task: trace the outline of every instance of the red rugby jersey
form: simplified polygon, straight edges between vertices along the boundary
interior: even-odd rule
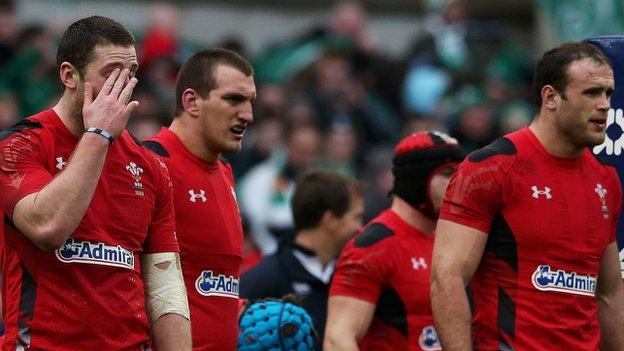
[[[614,242],[615,228],[621,205],[621,189],[615,169],[601,164],[587,149],[579,158],[560,158],[549,155],[529,128],[523,128],[500,139],[488,146],[471,154],[460,166],[448,188],[441,212],[440,218],[475,228],[488,234],[487,242],[482,259],[472,282],[475,308],[473,319],[473,332],[476,350],[496,350],[500,348],[520,350],[597,350],[600,336],[597,304],[594,297],[600,261],[608,244]]]
[[[377,304],[373,320],[369,329],[359,344],[361,350],[421,350],[432,351],[441,349],[433,325],[429,288],[431,255],[433,248],[434,237],[426,235],[408,224],[391,210],[385,210],[363,228],[362,232],[352,239],[343,250],[337,265],[330,288],[330,296],[349,296]]]
[[[201,159],[190,152],[173,132],[163,128],[158,134],[144,143],[148,147],[158,154],[167,165],[174,185],[174,205],[176,213],[176,231],[180,247],[183,271],[190,305],[194,350],[235,350],[237,346],[238,330],[238,316],[239,272],[242,259],[243,234],[240,216],[234,190],[234,179],[230,165],[221,160],[213,163]]]
[[[144,348],[148,339],[148,328],[139,254],[179,251],[175,238],[171,187],[165,167],[148,151],[142,148],[125,130],[109,149],[104,167],[91,203],[78,227],[61,248],[54,251],[43,251],[21,234],[11,222],[12,212],[16,203],[25,196],[38,191],[65,167],[78,141],[68,130],[54,111],[50,109],[30,117],[0,133],[0,203],[4,210],[3,308],[6,331],[4,349],[9,350],[21,346],[39,350],[98,349],[138,350]]]

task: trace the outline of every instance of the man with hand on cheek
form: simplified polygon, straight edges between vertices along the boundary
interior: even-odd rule
[[[60,100],[53,108],[29,117],[0,133],[0,200],[5,216],[3,278],[6,334],[3,346],[14,349],[103,349],[146,350],[148,346],[150,325],[155,346],[160,350],[188,350],[191,346],[188,304],[179,266],[174,228],[170,181],[166,170],[154,156],[138,144],[125,129],[126,121],[139,102],[129,100],[137,81],[134,75],[138,67],[134,37],[120,24],[108,18],[93,16],[79,20],[68,27],[59,44],[57,62],[64,91]]]

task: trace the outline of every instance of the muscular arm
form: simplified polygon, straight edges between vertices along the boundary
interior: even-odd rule
[[[190,316],[186,291],[181,271],[179,253],[165,253],[145,254],[142,258],[142,268],[146,294],[146,309],[151,325],[152,337],[157,350],[161,351],[176,350],[191,350],[192,346]]]
[[[624,326],[624,285],[621,277],[619,256],[617,246],[615,242],[608,245],[602,258],[596,290],[596,297],[599,308],[599,315],[602,337],[600,345],[600,349],[605,351],[614,350],[624,350],[624,334],[621,327]]]
[[[91,133],[84,133],[64,171],[39,191],[24,197],[14,206],[12,219],[17,228],[27,237],[40,248],[50,250],[60,247],[80,223],[90,203],[106,158],[109,142],[101,136]],[[121,73],[117,69],[109,77],[95,100],[92,99],[93,92],[89,83],[85,83],[85,94],[83,112],[85,127],[95,127],[109,132],[114,136],[118,136],[123,130],[130,114],[138,102],[127,103],[137,81],[133,78],[127,82],[129,72],[126,68]]]
[[[25,236],[39,247],[46,250],[53,250],[61,246],[67,238],[75,229],[81,220],[91,200],[103,166],[108,148],[108,141],[100,136],[90,133],[82,138],[65,170],[38,192],[26,196],[17,203],[13,212],[13,221],[16,226]]]
[[[375,311],[375,305],[367,301],[352,297],[344,296],[331,296],[328,301],[328,314],[325,333],[323,349],[329,351],[338,350],[343,351],[358,350],[357,343],[365,334],[369,327]]]
[[[189,320],[180,315],[171,313],[161,316],[152,326],[152,337],[157,351],[170,351],[191,350],[192,348],[191,331]]]
[[[465,286],[473,275],[481,259],[487,238],[486,234],[478,230],[452,222],[444,220],[440,220],[437,225],[436,235],[432,261],[431,284],[431,301],[436,330],[443,349],[447,351],[466,350],[472,350],[472,343],[470,329],[471,318]]]

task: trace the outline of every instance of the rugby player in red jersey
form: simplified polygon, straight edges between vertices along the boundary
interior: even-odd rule
[[[245,129],[253,121],[252,102],[257,97],[251,65],[236,53],[223,49],[212,49],[195,53],[184,63],[178,75],[176,86],[177,98],[175,116],[170,128],[164,128],[155,136],[143,143],[156,153],[168,167],[173,181],[177,237],[179,241],[183,270],[190,306],[193,334],[193,346],[195,350],[236,350],[238,327],[239,272],[242,259],[243,231],[234,189],[234,177],[230,165],[221,157],[222,153],[232,153],[240,150]]]
[[[29,117],[0,133],[0,204],[4,212],[3,308],[6,331],[3,349],[70,350],[146,350],[149,346],[149,330],[157,350],[189,350],[191,345],[188,305],[177,254],[178,246],[175,237],[171,185],[166,169],[150,152],[137,143],[125,129],[126,122],[138,103],[129,99],[138,80],[133,76],[138,67],[133,36],[120,24],[105,17],[93,16],[76,21],[68,27],[60,41],[57,56],[59,74],[64,90],[59,102],[52,108]]]
[[[624,292],[615,237],[616,224],[622,202],[620,184],[615,169],[600,162],[587,148],[603,143],[614,80],[610,61],[590,43],[567,43],[546,52],[537,64],[534,77],[534,86],[539,110],[531,125],[503,137],[486,147],[474,152],[461,164],[446,193],[438,224],[433,259],[431,294],[436,326],[443,348],[451,350],[624,350]],[[471,278],[475,309],[472,320],[464,287]]]
[[[463,154],[456,140],[437,132],[422,132],[405,137],[396,147],[393,162],[394,183],[392,192],[394,196],[391,207],[367,224],[359,234],[347,244],[340,256],[331,285],[324,345],[324,350],[441,350],[433,323],[429,294],[430,269],[434,238],[434,229],[442,199],[452,173],[463,158]]]

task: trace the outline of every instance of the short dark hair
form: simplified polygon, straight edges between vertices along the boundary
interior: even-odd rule
[[[570,64],[576,61],[588,58],[593,60],[596,64],[611,66],[611,62],[597,47],[590,43],[586,42],[568,42],[545,52],[537,64],[534,73],[534,79],[533,83],[537,106],[541,107],[542,102],[541,95],[542,88],[546,85],[552,85],[565,99],[565,91],[568,81],[567,71]]]
[[[174,114],[176,118],[184,112],[184,107],[181,100],[182,95],[185,90],[190,88],[195,90],[202,98],[206,98],[209,94],[216,86],[216,80],[215,73],[217,65],[226,65],[235,68],[247,76],[252,76],[254,72],[250,63],[239,55],[233,51],[221,48],[203,50],[194,54],[182,65],[178,74],[175,91],[176,97],[176,104]]]
[[[63,62],[68,62],[75,66],[81,76],[84,76],[84,69],[93,58],[94,50],[97,46],[109,44],[124,46],[131,46],[135,44],[135,38],[123,25],[109,18],[98,16],[93,16],[81,19],[71,24],[65,31],[60,41],[56,59],[58,69]]]
[[[305,172],[297,181],[295,190],[291,204],[295,227],[297,231],[314,228],[318,225],[325,211],[329,210],[334,216],[339,217],[343,216],[349,209],[354,198],[363,196],[364,190],[362,184],[357,181],[347,178],[337,173],[317,170]]]

